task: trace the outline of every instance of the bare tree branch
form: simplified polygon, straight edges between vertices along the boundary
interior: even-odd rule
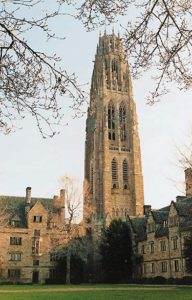
[[[1,1],[0,8],[0,130],[7,134],[15,128],[17,120],[21,120],[28,115],[32,115],[35,119],[38,127],[43,137],[52,136],[59,130],[55,125],[60,124],[64,114],[58,101],[58,96],[71,98],[71,104],[69,105],[74,112],[76,116],[82,114],[81,107],[85,100],[85,93],[77,81],[76,74],[70,74],[62,67],[57,67],[61,62],[60,58],[55,55],[50,56],[43,51],[41,52],[31,47],[25,35],[31,33],[38,28],[47,39],[56,38],[55,34],[49,27],[49,20],[64,14],[62,8],[64,4],[68,5],[70,1],[57,1],[54,10],[50,11],[46,11],[41,7],[42,11],[39,17],[32,17],[32,19],[25,17],[21,17],[22,13],[20,11],[22,6],[28,7],[25,9],[33,9],[35,15],[35,9],[38,9],[40,4],[43,6],[43,2],[35,0],[30,1],[24,0],[18,1]]]

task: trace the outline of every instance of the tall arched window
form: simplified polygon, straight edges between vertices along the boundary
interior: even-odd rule
[[[116,158],[113,158],[112,162],[111,163],[111,167],[112,187],[113,189],[117,189],[118,187],[118,166]]]
[[[115,59],[113,59],[111,64],[112,68],[112,79],[118,81],[119,74],[118,65],[118,61]]]
[[[123,164],[123,171],[122,169],[123,173],[123,187],[124,189],[128,189],[128,183],[129,185],[128,178],[128,163],[126,159],[124,159]]]
[[[115,140],[115,108],[113,103],[111,101],[108,106],[108,134],[109,140]]]
[[[120,134],[120,139],[121,141],[125,141],[127,139],[126,130],[126,112],[125,105],[123,104],[121,104],[119,108],[119,118]]]
[[[105,61],[105,73],[106,79],[105,77],[107,86],[109,89],[109,84],[110,76],[109,75],[110,71],[109,64],[106,58]]]

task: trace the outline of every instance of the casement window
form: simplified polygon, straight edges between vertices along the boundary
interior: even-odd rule
[[[37,216],[33,216],[33,222],[37,223],[41,223],[42,221],[42,216],[36,215]]]
[[[10,237],[10,245],[22,245],[22,238],[20,237]]]
[[[10,252],[12,253],[9,253],[9,261],[21,261],[21,253],[14,252]]]
[[[21,269],[8,269],[8,278],[11,279],[17,279],[21,277]]]
[[[160,241],[160,251],[166,251],[166,241]]]
[[[161,272],[167,272],[167,262],[161,262]]]

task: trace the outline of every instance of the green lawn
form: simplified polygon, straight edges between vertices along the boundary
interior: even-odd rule
[[[0,300],[24,300],[22,299],[31,300],[60,300],[64,299],[75,300],[114,300],[118,299],[141,300],[152,300],[150,299],[159,300],[192,300],[192,286],[185,287],[181,286],[177,286],[137,285],[74,285],[70,286],[62,285],[48,285],[50,286],[42,285],[26,285],[24,286],[20,285],[15,286],[0,286]]]

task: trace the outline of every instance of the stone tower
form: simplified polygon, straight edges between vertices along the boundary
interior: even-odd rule
[[[86,125],[85,160],[85,179],[89,184],[90,196],[89,200],[96,213],[97,217],[104,219],[108,223],[115,218],[124,218],[127,214],[133,216],[143,214],[144,197],[143,188],[143,182],[141,162],[140,142],[138,133],[136,108],[132,93],[132,87],[131,76],[120,38],[113,33],[112,35],[105,35],[100,37],[95,57],[90,96],[90,104],[88,110]]]

